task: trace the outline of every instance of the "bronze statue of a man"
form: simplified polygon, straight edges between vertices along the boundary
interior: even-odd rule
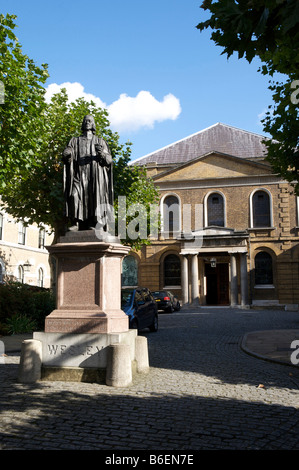
[[[95,122],[93,116],[87,115],[83,118],[82,129],[82,135],[79,137],[73,137],[64,151],[62,157],[64,164],[64,188],[66,212],[66,216],[71,222],[72,226],[69,230],[84,230],[97,227],[98,230],[104,230],[107,222],[108,213],[113,204],[113,163],[111,154],[108,145],[104,139],[96,136]]]

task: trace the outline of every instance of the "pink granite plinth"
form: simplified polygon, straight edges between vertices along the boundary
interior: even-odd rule
[[[82,232],[69,232],[54,245],[47,247],[50,254],[55,257],[56,261],[57,303],[56,310],[46,317],[45,324],[45,332],[58,333],[110,333],[128,331],[128,317],[121,309],[121,265],[123,257],[128,254],[130,248],[122,245],[116,240],[101,240],[96,236],[96,232],[90,230]]]

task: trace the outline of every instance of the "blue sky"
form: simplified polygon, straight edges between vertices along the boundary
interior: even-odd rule
[[[259,62],[247,63],[245,59],[239,60],[235,56],[228,60],[210,38],[210,32],[200,33],[195,26],[206,17],[200,6],[203,0],[153,0],[146,2],[139,0],[90,0],[86,2],[75,0],[52,0],[48,2],[33,0],[3,0],[1,13],[16,14],[18,27],[15,31],[24,51],[37,64],[48,63],[50,76],[46,85],[49,95],[63,84],[68,83],[67,87],[71,96],[75,97],[83,93],[89,94],[108,110],[112,129],[118,131],[122,144],[128,140],[132,142],[132,160],[136,159],[219,122],[263,135],[260,117],[271,103],[271,94],[268,88],[268,79],[258,72]]]

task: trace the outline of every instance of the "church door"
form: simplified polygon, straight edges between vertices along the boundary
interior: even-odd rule
[[[219,263],[213,268],[210,264],[206,264],[205,268],[207,293],[206,294],[206,301],[207,305],[229,305],[229,267],[228,263]]]

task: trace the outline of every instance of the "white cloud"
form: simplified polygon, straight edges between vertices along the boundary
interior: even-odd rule
[[[167,94],[162,101],[158,101],[149,91],[140,91],[136,97],[131,97],[126,94],[121,94],[118,100],[109,105],[105,104],[101,99],[91,94],[85,92],[83,85],[77,82],[74,83],[66,82],[59,85],[54,83],[49,85],[46,90],[46,100],[49,101],[54,94],[59,92],[62,88],[66,88],[69,99],[69,101],[74,101],[81,96],[87,101],[94,101],[96,105],[102,108],[106,108],[109,114],[109,118],[112,128],[117,131],[137,131],[142,128],[153,128],[156,122],[161,122],[167,120],[173,120],[177,119],[181,112],[181,108],[179,100],[172,94]]]
[[[156,121],[157,122],[161,122],[169,119],[174,121],[178,117],[181,111],[180,102],[174,95],[170,94],[166,95],[163,99],[163,101],[159,101],[147,91],[140,91],[136,97],[131,97],[125,94],[121,94],[118,100],[112,103],[108,108],[109,115],[112,127],[121,131],[135,131],[141,128],[153,128]]]
[[[98,106],[102,108],[107,108],[106,104],[99,98],[91,94],[84,91],[83,85],[77,82],[65,82],[59,85],[55,83],[49,85],[46,89],[46,96],[45,94],[46,101],[50,101],[52,96],[57,93],[59,93],[62,88],[66,89],[69,100],[70,103],[81,97],[88,101],[93,101]]]

